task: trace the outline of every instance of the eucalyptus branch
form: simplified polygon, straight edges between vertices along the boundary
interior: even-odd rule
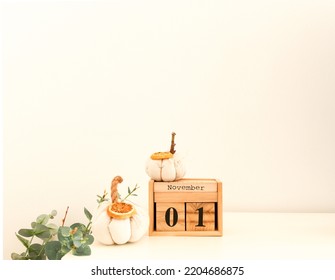
[[[56,215],[58,211],[54,210],[49,214],[42,214],[37,217],[36,220],[31,223],[31,228],[23,228],[18,231],[15,235],[24,246],[26,250],[20,254],[13,252],[10,257],[14,260],[39,260],[46,259],[45,249],[47,243],[57,234],[56,230],[58,227],[52,223],[48,223],[50,219],[53,219]],[[35,241],[36,238],[40,240]]]
[[[57,213],[54,209],[49,215],[45,214],[39,215],[31,224],[31,228],[24,228],[19,230],[15,235],[26,249],[25,251],[20,254],[13,252],[10,257],[14,260],[43,260],[47,259],[52,260],[58,260],[71,251],[73,255],[81,256],[86,255],[90,255],[91,253],[90,245],[94,242],[94,238],[91,234],[92,220],[92,215],[85,207],[84,212],[89,221],[86,227],[83,223],[73,223],[70,227],[64,226],[69,208],[68,206],[60,227],[52,223],[48,223],[49,219],[53,219]],[[35,242],[35,237],[41,240]],[[52,239],[56,236],[56,240]]]

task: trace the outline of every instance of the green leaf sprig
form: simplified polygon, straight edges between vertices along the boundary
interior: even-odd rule
[[[131,188],[129,186],[127,190],[128,191],[127,195],[123,198],[121,196],[119,192],[118,194],[118,199],[122,202],[123,202],[130,196],[136,196],[138,195],[134,193],[141,187],[136,184],[133,189],[129,189]],[[107,198],[108,192],[107,193],[105,189],[103,195],[97,195],[98,199],[97,198],[98,206],[99,208],[101,204],[106,201],[109,201],[109,198]]]
[[[92,215],[85,207],[84,210],[85,215],[89,221],[87,225],[80,223],[75,223],[68,227],[64,225],[68,211],[68,207],[64,217],[62,220],[62,225],[59,227],[52,223],[48,223],[49,219],[53,219],[56,215],[57,211],[53,210],[49,215],[43,214],[37,217],[36,221],[31,223],[31,229],[20,229],[16,235],[19,240],[27,250],[21,254],[15,253],[10,254],[13,260],[60,260],[64,256],[71,251],[73,255],[82,256],[90,255],[91,253],[90,245],[94,242],[94,238],[91,234],[92,220]],[[41,240],[40,242],[32,242],[37,238]],[[32,237],[29,239],[25,238],[27,237]]]
[[[103,202],[108,201],[109,201],[109,198],[107,198],[108,192],[107,193],[105,189],[104,192],[102,196],[98,195],[97,194],[98,200],[97,198],[98,206],[99,207]]]
[[[59,260],[63,258],[67,253],[71,251],[73,255],[82,256],[87,256],[91,254],[91,250],[90,245],[94,242],[94,238],[91,234],[92,232],[91,228],[92,224],[92,215],[85,207],[84,209],[85,215],[89,221],[86,226],[81,223],[74,223],[69,227],[64,225],[65,218],[63,221],[63,225],[59,227],[57,236],[59,240],[52,241],[47,243],[46,248],[46,254],[49,260]]]
[[[21,229],[15,234],[16,236],[26,249],[25,251],[20,254],[16,253],[11,253],[11,258],[14,260],[45,260],[46,258],[45,250],[46,246],[51,239],[57,234],[58,226],[52,223],[48,223],[50,219],[52,219],[57,215],[57,211],[53,210],[50,214],[43,214],[38,216],[35,221],[31,223],[31,228],[27,229],[28,228]],[[38,241],[36,243],[35,241],[37,237]]]
[[[125,201],[129,196],[137,196],[137,194],[133,193],[140,188],[137,184],[136,184],[134,188],[131,190],[129,186],[128,189],[128,193],[126,197],[122,199],[121,198],[121,202]]]

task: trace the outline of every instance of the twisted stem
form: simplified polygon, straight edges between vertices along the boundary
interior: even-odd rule
[[[123,182],[123,178],[121,176],[117,176],[112,180],[111,187],[111,199],[112,203],[114,203],[118,202],[118,192],[117,188],[118,184]]]

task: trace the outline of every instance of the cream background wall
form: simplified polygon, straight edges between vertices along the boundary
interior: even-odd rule
[[[85,221],[83,206],[94,212],[96,195],[109,188],[111,179],[117,174],[124,177],[122,194],[126,192],[127,186],[140,185],[137,201],[146,205],[148,178],[144,171],[145,161],[152,152],[169,148],[171,131],[176,131],[176,149],[184,154],[188,168],[187,177],[211,177],[223,180],[224,211],[303,212],[335,212],[335,51],[335,1],[264,1],[193,1],[113,1],[99,1],[2,3],[3,132],[4,170],[3,199],[4,258],[10,258],[10,253],[22,249],[14,234],[19,228],[28,227],[37,215],[56,209],[58,213],[56,222],[60,222],[67,206],[70,206],[67,222]]]

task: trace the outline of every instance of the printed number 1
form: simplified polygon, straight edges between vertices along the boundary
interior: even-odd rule
[[[199,208],[196,210],[199,212],[198,219],[198,225],[197,223],[196,227],[205,227],[205,225],[203,223],[203,207]]]

